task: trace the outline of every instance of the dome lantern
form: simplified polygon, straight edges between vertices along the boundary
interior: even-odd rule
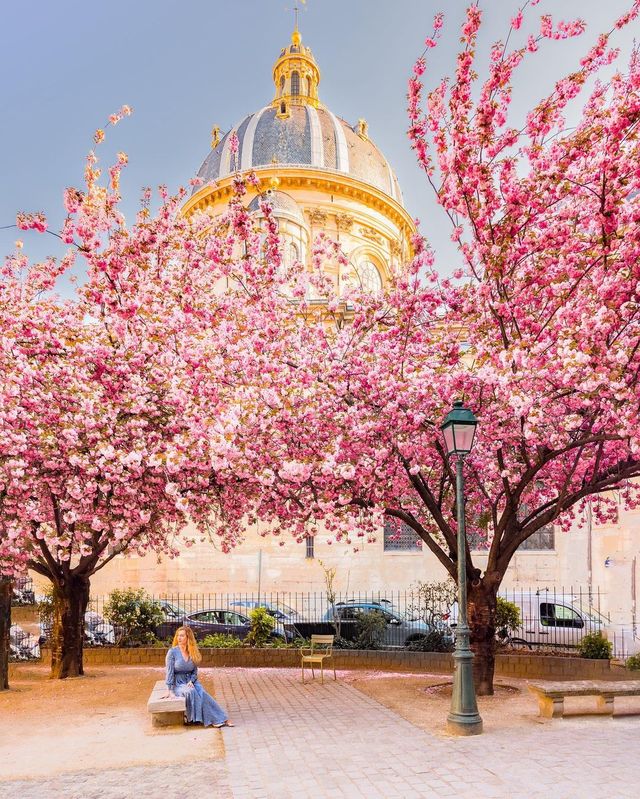
[[[273,68],[273,78],[275,86],[275,94],[272,105],[277,111],[279,117],[289,117],[291,106],[301,106],[310,105],[316,108],[321,106],[318,96],[318,87],[320,80],[320,72],[310,48],[304,46],[296,21],[296,25],[291,37],[291,43],[282,50]]]

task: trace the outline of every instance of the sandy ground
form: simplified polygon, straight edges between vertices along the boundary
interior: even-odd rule
[[[120,768],[125,766],[177,763],[198,759],[211,760],[224,758],[223,738],[219,730],[204,729],[200,725],[154,729],[145,705],[155,681],[163,677],[163,668],[113,667],[90,669],[85,677],[56,681],[48,680],[48,668],[42,665],[20,665],[12,673],[10,691],[0,692],[0,780],[45,776],[94,768]],[[213,691],[214,685],[205,678],[202,682],[207,690]]]
[[[165,673],[162,668],[115,666],[89,669],[86,677],[57,681],[48,680],[48,668],[43,665],[19,664],[12,673],[11,690],[0,693],[0,780],[49,777],[53,775],[95,769],[120,769],[132,766],[176,764],[197,761],[221,761],[225,759],[224,737],[221,731],[194,726],[153,729],[146,705],[152,685]],[[341,671],[337,677],[423,730],[447,737],[445,726],[451,700],[451,681],[447,676],[404,673]],[[527,689],[525,681],[497,678],[495,696],[477,699],[485,731],[515,730],[554,722],[538,716],[536,700]],[[596,712],[593,697],[566,700],[567,712],[583,715]],[[617,698],[616,716],[639,711],[637,700]],[[215,695],[215,684],[203,674],[203,686]]]
[[[340,678],[346,682],[423,730],[445,736],[450,736],[446,729],[446,719],[451,703],[451,679],[444,675],[435,675],[377,672],[358,673],[350,671]],[[494,696],[476,698],[485,731],[499,731],[554,723],[551,719],[539,717],[537,699],[530,693],[524,680],[496,678],[494,682]],[[597,715],[594,697],[573,697],[565,699],[565,718]],[[640,707],[636,697],[628,698],[617,697],[615,701],[615,716],[636,715],[640,712]]]

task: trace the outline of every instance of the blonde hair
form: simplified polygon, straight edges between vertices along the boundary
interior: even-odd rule
[[[193,631],[189,626],[180,626],[175,632],[172,645],[174,647],[179,645],[178,636],[181,631],[185,631],[187,638],[187,651],[190,659],[196,664],[200,663],[202,659]]]

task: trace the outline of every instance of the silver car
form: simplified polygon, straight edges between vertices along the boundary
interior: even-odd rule
[[[402,647],[427,636],[433,629],[430,625],[420,620],[409,620],[400,615],[397,611],[389,609],[379,602],[357,602],[349,601],[336,603],[327,613],[326,620],[331,621],[338,619],[348,625],[355,624],[360,618],[363,613],[377,612],[382,615],[386,623],[385,629],[380,643],[385,646],[393,646]]]

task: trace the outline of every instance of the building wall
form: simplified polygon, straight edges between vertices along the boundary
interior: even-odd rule
[[[335,588],[342,593],[406,591],[418,581],[442,580],[446,577],[444,569],[425,546],[410,552],[384,552],[382,531],[376,541],[355,547],[333,542],[322,531],[315,537],[313,558],[306,557],[306,542],[297,543],[294,539],[260,535],[255,529],[248,529],[245,541],[230,554],[224,554],[212,541],[201,542],[183,551],[179,558],[120,556],[92,578],[92,595],[104,595],[115,587],[142,587],[155,594],[190,593],[228,593],[325,592],[323,565],[336,568]],[[503,588],[580,589],[586,593],[592,585],[594,593],[593,601],[617,623],[639,622],[636,592],[640,574],[640,512],[622,512],[618,525],[605,527],[578,525],[569,534],[556,530],[554,552],[525,551],[515,554],[503,584]],[[474,553],[474,561],[483,569],[487,558],[480,553]]]

